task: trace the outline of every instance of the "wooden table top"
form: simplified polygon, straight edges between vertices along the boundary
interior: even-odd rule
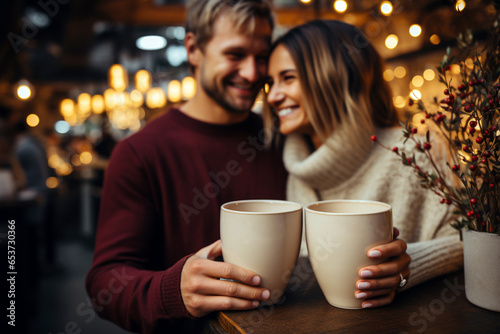
[[[331,306],[325,299],[310,267],[299,262],[283,298],[279,304],[263,306],[251,311],[230,311],[218,312],[208,321],[205,329],[205,333],[228,333],[232,334],[253,333],[360,333],[500,333],[500,313],[486,310],[476,306],[467,301],[465,294],[464,277],[463,271],[456,272],[441,276],[402,292],[398,293],[392,304],[381,308],[358,310],[346,310]]]

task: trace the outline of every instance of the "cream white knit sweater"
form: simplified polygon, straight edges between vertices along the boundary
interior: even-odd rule
[[[319,200],[340,199],[350,199],[373,200],[389,203],[393,209],[393,222],[400,232],[399,238],[408,242],[407,252],[412,258],[408,288],[434,277],[457,270],[463,265],[463,251],[458,232],[450,226],[453,208],[440,202],[440,198],[431,191],[420,187],[417,175],[413,169],[403,165],[397,155],[370,142],[370,132],[358,140],[347,139],[340,131],[335,131],[326,143],[312,153],[303,135],[292,134],[286,138],[284,152],[284,161],[289,174],[287,189],[287,199],[305,205]],[[381,143],[391,146],[402,143],[402,128],[397,128],[375,130]],[[307,256],[305,238],[302,239],[301,256]],[[420,160],[418,165],[426,169],[425,160]]]

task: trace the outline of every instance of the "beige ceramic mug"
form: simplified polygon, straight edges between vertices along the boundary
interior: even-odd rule
[[[262,277],[261,286],[270,290],[270,301],[276,303],[281,299],[297,260],[300,248],[302,228],[302,205],[293,202],[274,200],[244,200],[227,203],[221,206],[220,229],[223,256],[224,261],[252,271]]]
[[[310,204],[305,208],[305,227],[307,247],[312,267],[315,275],[325,297],[330,304],[337,307],[347,309],[360,309],[363,301],[355,298],[356,282],[359,278],[358,272],[362,267],[381,263],[383,261],[370,259],[367,255],[367,251],[374,246],[390,242],[393,238],[392,217],[392,210],[390,205],[382,202],[354,200],[332,200],[318,202]]]

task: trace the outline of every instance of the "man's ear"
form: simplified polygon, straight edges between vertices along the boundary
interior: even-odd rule
[[[201,51],[197,43],[197,40],[195,35],[191,32],[187,32],[185,36],[184,43],[187,54],[187,58],[190,65],[194,67],[198,67],[201,59]]]

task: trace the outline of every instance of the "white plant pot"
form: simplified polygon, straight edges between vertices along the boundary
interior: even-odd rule
[[[462,230],[464,249],[464,258],[465,286],[466,298],[474,305],[490,310],[500,312],[500,236],[496,234],[472,231],[464,229]]]

